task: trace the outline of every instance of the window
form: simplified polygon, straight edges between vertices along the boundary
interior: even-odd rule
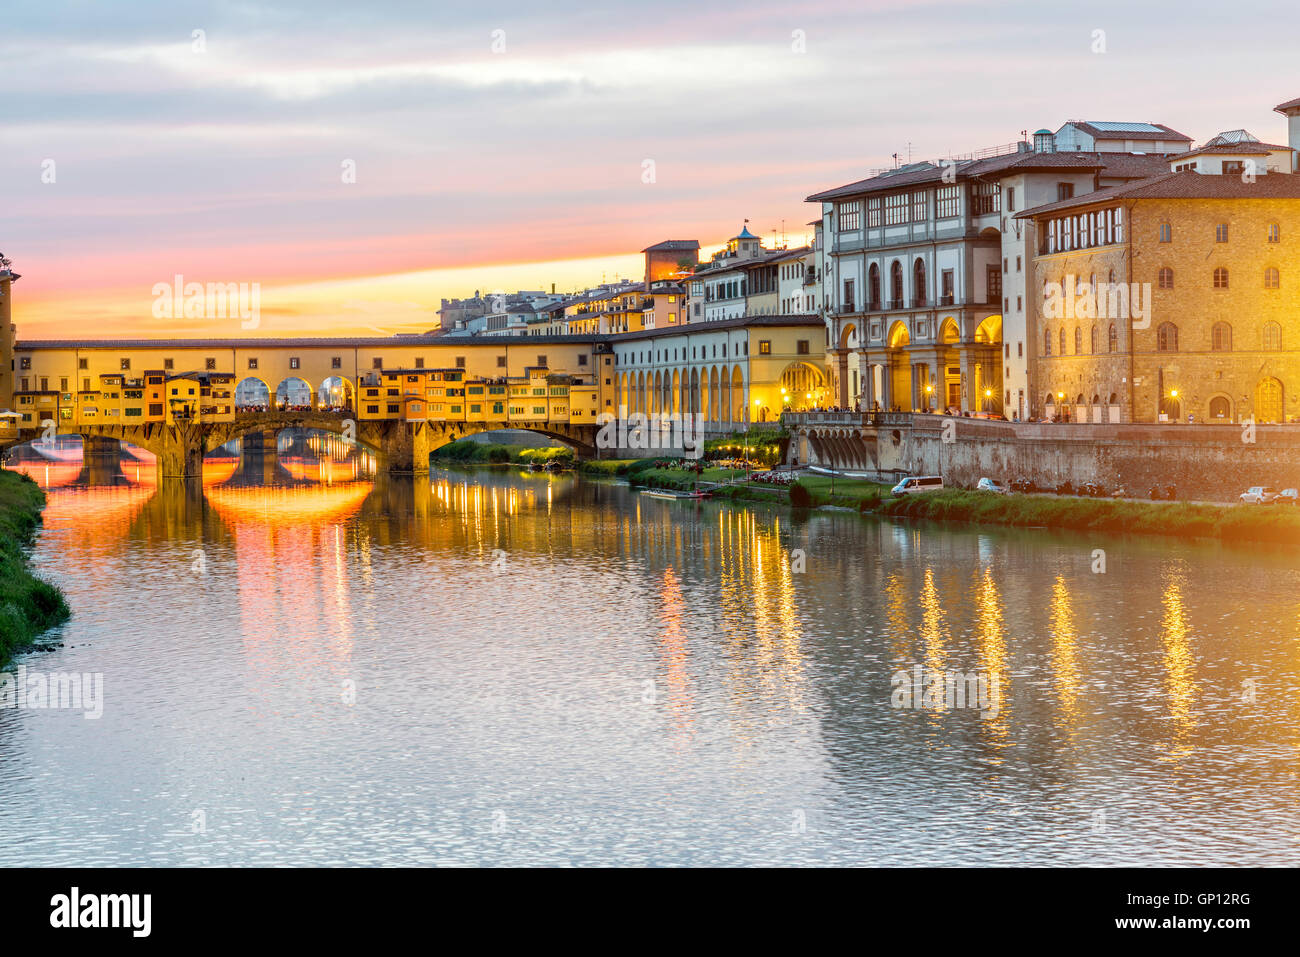
[[[342,361],[341,357],[332,357],[331,362],[331,369],[342,369]]]
[[[1267,267],[1264,272],[1264,289],[1280,289],[1280,273],[1278,269],[1274,267]]]
[[[455,359],[455,367],[459,369],[464,369],[466,366],[466,358],[463,356],[456,356]]]
[[[1158,288],[1163,289],[1170,289],[1174,288],[1174,277],[1173,270],[1168,267],[1161,267],[1158,273]]]
[[[1263,330],[1263,349],[1269,351],[1277,351],[1281,349],[1282,345],[1282,331],[1280,323],[1272,321],[1264,323]]]
[[[122,358],[120,361],[120,368],[125,371],[131,369],[130,359],[126,358]]]
[[[1076,326],[1074,333],[1074,350],[1076,355],[1082,354],[1082,332],[1081,328]]]
[[[1108,333],[1108,351],[1112,353],[1118,351],[1118,343],[1117,328],[1115,324],[1110,323]]]
[[[425,366],[425,361],[423,357],[415,357],[415,368],[419,369],[423,369]]]
[[[151,416],[159,416],[163,414],[163,405],[160,403],[150,403],[148,413]]]
[[[372,369],[382,369],[382,360],[379,356],[372,359]]]
[[[25,370],[31,370],[31,357],[21,357],[19,364],[20,369]],[[81,368],[85,368],[84,363]],[[86,360],[82,360],[83,364]]]
[[[1232,350],[1232,333],[1231,326],[1225,322],[1216,322],[1212,328],[1212,350],[1223,352]]]
[[[542,368],[548,368],[548,363],[546,355],[538,355],[537,360],[537,365]]]
[[[987,292],[986,302],[996,302],[1002,298],[1002,279],[1000,271],[996,265],[989,265],[986,272]]]
[[[941,294],[942,298],[941,305],[952,305],[954,301],[955,277],[954,269],[946,269],[941,272]]]
[[[1013,212],[1016,210],[1015,199],[1015,187],[1008,187],[1006,191],[1006,208],[1008,212]]]
[[[1159,242],[1163,243],[1167,243],[1171,242],[1171,236],[1172,232],[1170,223],[1162,223],[1159,228]]]
[[[1001,191],[996,183],[976,183],[973,188],[972,201],[972,214],[976,216],[999,212],[1000,208]]]
[[[296,370],[300,368],[300,357],[290,357],[289,364],[290,369]],[[211,366],[208,368],[212,368]]]
[[[959,187],[953,185],[938,188],[936,195],[936,214],[939,219],[952,218],[959,215]]]
[[[588,363],[588,356],[585,354],[580,354],[577,358],[577,365],[582,366],[586,366]]]
[[[1229,288],[1229,273],[1226,267],[1216,267],[1213,273],[1213,288],[1218,289],[1225,289]]]
[[[855,283],[853,279],[846,279],[844,282],[844,287],[843,306],[846,311],[852,312],[855,307]]]
[[[911,194],[911,218],[913,222],[924,222],[927,218],[927,191],[918,191]]]
[[[767,355],[771,353],[771,344],[770,340],[759,340],[759,355]]]
[[[84,358],[80,358],[78,361],[78,366],[79,370],[88,370],[88,359]],[[24,359],[23,361],[30,363],[30,359]],[[28,366],[23,366],[23,368],[28,368]]]
[[[507,355],[498,355],[496,358],[496,364],[497,368],[507,368]]]
[[[809,355],[809,340],[802,339],[797,341],[797,354],[802,355]]]
[[[1209,417],[1212,419],[1226,419],[1230,417],[1230,410],[1227,398],[1220,396],[1211,399],[1209,406]]]
[[[861,224],[860,220],[861,206],[860,201],[840,203],[837,208],[838,226],[838,231],[851,231],[859,229]]]
[[[399,412],[399,404],[387,404],[387,413],[391,414]]]
[[[1280,241],[1280,225],[1275,223],[1268,226],[1268,242],[1272,243],[1276,243]]]
[[[1072,199],[1074,195],[1074,184],[1066,182],[1057,183],[1057,202]]]
[[[1220,224],[1216,226],[1215,235],[1215,239],[1216,243],[1228,243],[1228,224]]]
[[[1171,323],[1166,322],[1161,324],[1158,328],[1157,333],[1157,350],[1163,352],[1174,352],[1178,351],[1178,331],[1176,326]]]
[[[908,222],[908,206],[909,198],[907,193],[892,194],[885,197],[885,225],[895,225]]]
[[[867,226],[871,228],[879,227],[881,224],[881,201],[880,197],[868,198],[867,205]]]
[[[1059,355],[1063,356],[1067,355],[1067,340],[1065,327],[1063,327],[1059,332]]]
[[[254,357],[249,357],[247,361],[247,368],[250,370],[258,370],[258,359]]]
[[[212,371],[216,369],[216,359],[212,357],[205,358],[205,370]]]
[[[1052,338],[1050,328],[1044,331],[1044,345],[1043,354],[1050,357],[1052,354]]]

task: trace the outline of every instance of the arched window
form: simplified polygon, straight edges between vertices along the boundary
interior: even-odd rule
[[[1115,324],[1110,323],[1108,333],[1108,351],[1112,353],[1118,351],[1118,343],[1117,328]]]
[[[1063,326],[1059,332],[1059,354],[1063,356],[1067,355],[1067,344],[1066,331]]]
[[[1178,331],[1176,326],[1171,323],[1165,322],[1158,327],[1157,334],[1157,351],[1168,352],[1178,351]]]
[[[1226,322],[1216,322],[1212,328],[1212,351],[1231,351],[1232,347],[1232,330],[1230,325]]]
[[[1044,341],[1043,352],[1044,356],[1052,356],[1052,337],[1050,329],[1046,329],[1044,333]]]
[[[1074,353],[1078,355],[1082,354],[1082,331],[1080,327],[1076,326],[1074,332]]]
[[[869,292],[870,308],[874,310],[880,308],[881,298],[881,284],[880,271],[877,263],[872,263],[869,270]]]
[[[1098,350],[1098,341],[1097,328],[1094,324],[1090,330],[1090,353],[1096,354]]]
[[[1276,289],[1280,288],[1280,273],[1278,269],[1274,267],[1267,267],[1264,272],[1264,287],[1267,289]]]
[[[1215,267],[1213,274],[1213,288],[1218,289],[1225,289],[1229,288],[1229,273],[1227,268],[1223,267]]]
[[[903,297],[903,271],[901,263],[897,260],[892,263],[891,270],[891,299],[893,304],[893,308],[901,308]]]
[[[913,291],[914,295],[915,305],[922,308],[926,303],[926,269],[923,259],[917,258],[914,264]]]
[[[1210,400],[1209,409],[1209,418],[1213,420],[1217,419],[1222,420],[1229,419],[1231,415],[1229,400],[1225,397],[1221,396],[1216,396]]]
[[[1280,324],[1274,321],[1269,321],[1264,324],[1263,329],[1263,349],[1270,351],[1279,351],[1282,347],[1282,329]]]
[[[1173,270],[1168,267],[1161,267],[1158,273],[1158,288],[1163,289],[1170,289],[1174,288],[1174,277]]]

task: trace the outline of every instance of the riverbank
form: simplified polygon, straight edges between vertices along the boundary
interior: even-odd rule
[[[527,465],[554,462],[558,464],[572,465],[575,457],[573,449],[566,447],[535,447],[476,442],[469,440],[460,440],[443,446],[433,452],[432,458],[435,462],[484,465],[505,464]]]
[[[1262,506],[1159,503],[1032,495],[1003,495],[961,490],[947,490],[881,500],[869,510],[878,515],[985,524],[1195,538],[1216,538],[1227,542],[1300,544],[1300,509],[1290,506]]]
[[[31,575],[25,550],[39,522],[46,496],[34,482],[19,473],[0,470],[0,664],[6,663],[14,652],[33,642],[43,632],[69,618],[69,610],[60,589]]]
[[[805,473],[794,486],[747,484],[721,484],[711,489],[713,497],[783,503],[798,507],[844,507],[879,516],[1016,527],[1213,539],[1237,543],[1300,544],[1300,508],[1289,506],[1255,506],[1152,502],[1016,494],[1004,495],[955,489],[898,497],[889,495],[890,485],[864,480]],[[743,479],[745,473],[722,469],[706,469],[699,474],[679,469],[656,468],[654,459],[583,463],[584,473],[626,478],[631,485],[691,491],[702,483],[728,483]]]

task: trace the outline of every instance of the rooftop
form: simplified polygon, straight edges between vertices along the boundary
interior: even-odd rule
[[[1190,171],[1168,173],[1081,195],[1075,198],[1032,208],[1017,214],[1016,218],[1024,219],[1062,210],[1089,206],[1117,199],[1300,199],[1300,174],[1276,174],[1257,177],[1253,183],[1234,175],[1205,175]]]

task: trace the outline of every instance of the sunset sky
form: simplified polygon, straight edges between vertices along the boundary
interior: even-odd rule
[[[640,272],[639,249],[665,238],[695,238],[708,248],[737,232],[745,218],[766,238],[784,225],[792,242],[803,241],[817,212],[802,197],[907,159],[930,159],[1018,140],[1022,131],[1079,119],[1161,121],[1199,141],[1240,126],[1269,142],[1286,142],[1284,121],[1271,106],[1300,95],[1295,0],[1239,5],[862,0],[800,3],[623,3],[237,2],[46,2],[6,8],[0,39],[0,248],[21,275],[13,310],[20,337],[328,334],[422,331],[434,326],[439,298],[518,287],[568,290]],[[253,333],[231,322],[153,319],[152,288],[180,273],[189,281],[261,283],[262,325]],[[1094,30],[1105,30],[1105,53],[1093,53]],[[345,161],[355,162],[356,183],[342,181]],[[654,183],[642,182],[645,160],[654,162]]]

